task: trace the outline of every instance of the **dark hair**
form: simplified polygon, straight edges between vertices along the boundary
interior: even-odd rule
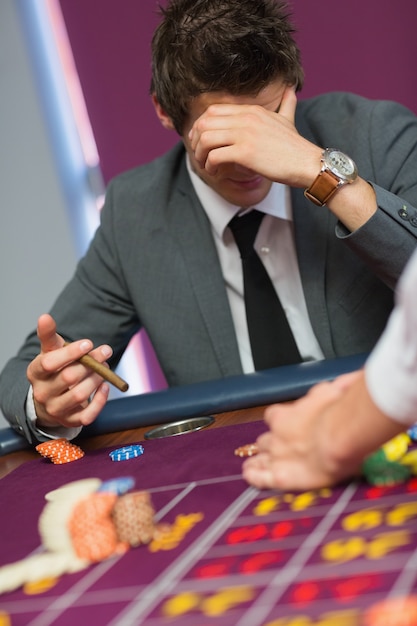
[[[159,7],[163,18],[152,39],[152,73],[151,90],[164,110],[171,118],[178,133],[181,134],[188,112],[188,107],[192,98],[206,92],[225,91],[233,95],[256,95],[272,81],[279,78],[300,90],[304,79],[299,50],[293,38],[294,29],[289,20],[289,12],[286,3],[275,0],[171,0],[165,8]]]

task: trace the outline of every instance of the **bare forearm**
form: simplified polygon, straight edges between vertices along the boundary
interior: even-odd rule
[[[351,470],[360,465],[364,458],[375,450],[385,442],[403,430],[404,426],[390,418],[377,407],[369,393],[366,383],[364,372],[360,372],[355,381],[338,400],[325,411],[317,428],[318,438],[318,443],[323,459],[327,459],[337,478],[349,475]]]

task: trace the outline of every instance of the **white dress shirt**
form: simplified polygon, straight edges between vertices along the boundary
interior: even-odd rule
[[[33,393],[33,388],[30,386],[26,400],[25,408],[27,420],[30,429],[38,439],[40,435],[43,438],[54,439],[65,438],[72,441],[82,431],[82,427],[74,427],[68,428],[61,426],[52,427],[41,429],[36,426],[37,417],[34,404]]]
[[[255,242],[254,247],[262,261],[274,285],[285,312],[299,350],[303,360],[319,360],[325,358],[313,331],[308,314],[302,287],[294,241],[290,190],[284,185],[273,183],[270,191],[265,199],[254,208],[265,213],[266,217],[262,221]],[[187,167],[195,190],[211,224],[214,239],[218,254],[235,327],[242,366],[245,373],[254,372],[254,367],[246,319],[243,292],[243,276],[240,255],[231,230],[227,227],[229,222],[241,209],[225,200],[194,173],[187,157]]]
[[[365,373],[367,385],[371,396],[376,405],[387,415],[397,421],[407,425],[417,422],[417,250],[409,262],[398,284],[396,295],[396,305],[391,315],[386,328],[375,348],[365,364]]]

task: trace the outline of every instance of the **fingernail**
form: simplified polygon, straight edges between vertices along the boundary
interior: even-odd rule
[[[109,358],[111,355],[112,357],[112,349],[108,346],[103,346],[101,349],[103,356],[106,356],[104,357]]]
[[[83,341],[80,345],[80,348],[83,352],[91,350],[91,342],[87,341]]]

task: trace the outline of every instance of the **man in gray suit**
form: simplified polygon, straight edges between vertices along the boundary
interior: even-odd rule
[[[109,186],[99,228],[86,255],[51,310],[38,320],[37,332],[30,335],[17,356],[8,363],[0,379],[1,407],[12,425],[30,440],[73,435],[96,418],[108,399],[108,384],[77,360],[87,353],[114,368],[133,335],[141,328],[146,328],[169,385],[181,385],[253,371],[256,366],[246,320],[240,255],[229,224],[233,217],[255,209],[265,213],[254,244],[280,299],[301,360],[314,360],[370,351],[382,332],[393,304],[393,288],[416,244],[417,220],[417,119],[409,110],[391,102],[372,102],[354,95],[337,92],[297,103],[296,92],[302,88],[303,74],[286,6],[275,0],[171,0],[153,37],[152,99],[162,125],[179,133],[182,142],[154,162],[119,176]]]

